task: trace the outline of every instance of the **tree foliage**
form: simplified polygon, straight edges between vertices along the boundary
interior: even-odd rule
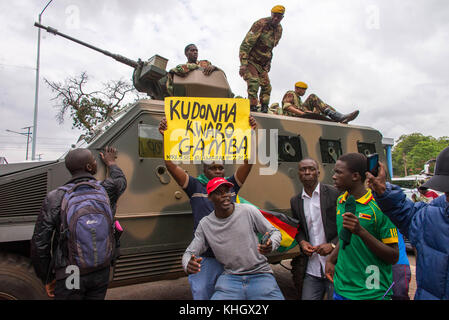
[[[412,133],[412,134],[400,136],[395,145],[392,152],[393,170],[396,176],[403,176],[421,173],[424,167],[424,165],[428,160],[435,159],[440,152],[445,148],[449,146],[449,137],[445,136],[439,138],[435,138],[431,136],[425,136],[420,133]],[[431,166],[430,171],[433,172],[433,166]]]
[[[86,86],[89,79],[86,72],[82,72],[79,76],[66,78],[64,83],[58,82],[54,82],[44,79],[46,83],[56,95],[52,100],[58,101],[56,107],[58,110],[56,118],[60,124],[64,122],[65,116],[69,113],[72,123],[72,127],[83,130],[85,134],[91,135],[98,124],[106,120],[110,119],[112,115],[129,105],[124,102],[126,97],[131,94],[134,95],[134,101],[138,99],[139,95],[132,85],[126,81],[120,80],[110,81],[104,84],[101,90],[88,92]]]

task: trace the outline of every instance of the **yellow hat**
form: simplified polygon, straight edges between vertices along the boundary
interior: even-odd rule
[[[308,88],[307,84],[303,82],[299,81],[300,82],[295,83],[295,87],[306,89]]]
[[[277,13],[284,14],[285,10],[285,7],[281,5],[277,5],[273,7],[271,11],[273,13]]]

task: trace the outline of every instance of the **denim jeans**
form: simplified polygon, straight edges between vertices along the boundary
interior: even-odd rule
[[[306,274],[304,279],[302,291],[302,300],[323,300],[326,292],[327,295],[327,300],[333,300],[333,284],[329,280],[325,278],[321,278]]]
[[[396,264],[392,266],[393,275],[393,279],[395,283],[392,289],[393,293],[392,300],[410,300],[409,295],[409,285],[411,278],[411,271],[409,265],[400,264]]]
[[[193,300],[210,300],[214,292],[215,285],[218,278],[223,272],[223,266],[215,258],[209,257],[202,257],[201,266],[201,271],[195,274],[188,275],[188,279],[192,294]]]
[[[242,275],[222,274],[217,281],[215,288],[215,292],[212,297],[212,300],[284,300],[284,297],[274,277],[271,273],[258,273],[260,274]]]

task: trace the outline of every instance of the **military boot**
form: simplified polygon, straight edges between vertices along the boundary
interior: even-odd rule
[[[358,116],[359,112],[358,110],[355,111],[351,113],[345,115],[337,111],[335,111],[329,108],[328,108],[324,110],[324,113],[331,119],[337,122],[346,123],[347,123],[353,120]]]
[[[347,123],[355,119],[359,114],[359,110],[355,110],[355,111],[344,116],[346,118],[343,121],[343,123]]]
[[[261,111],[259,112],[266,113],[268,112],[268,105],[264,104],[261,105]]]

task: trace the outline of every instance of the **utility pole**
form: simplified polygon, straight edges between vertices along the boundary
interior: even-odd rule
[[[38,32],[37,55],[36,74],[35,97],[34,113],[33,122],[33,128],[32,151],[32,160],[35,160],[36,156],[36,151],[37,129],[37,124],[38,108],[38,104],[39,82],[39,77],[40,55],[40,38],[41,34],[39,28]],[[41,12],[38,17],[39,23],[41,23],[41,17],[45,10],[53,0],[50,0]]]
[[[28,160],[28,155],[29,145],[30,141],[34,138],[30,138],[32,137],[32,133],[31,130],[32,126],[28,126],[21,129],[27,129],[27,132],[18,132],[7,129],[5,130],[8,132],[14,133],[22,135],[27,136],[27,140],[26,155],[26,160]]]

